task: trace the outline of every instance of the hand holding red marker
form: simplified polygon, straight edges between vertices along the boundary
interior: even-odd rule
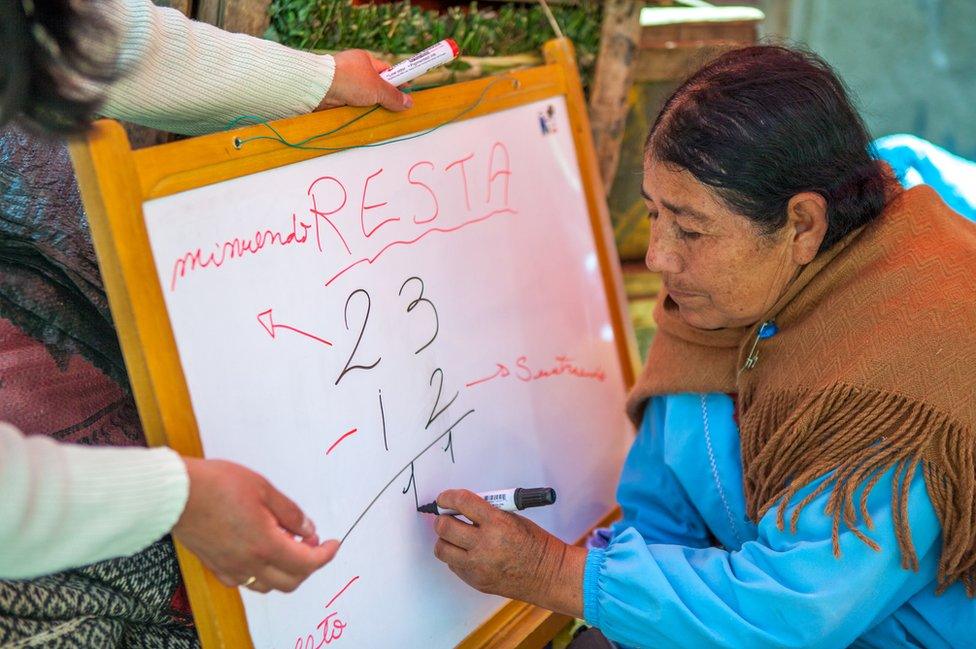
[[[459,49],[453,39],[445,39],[402,62],[384,70],[387,64],[362,50],[347,50],[334,55],[336,70],[332,84],[317,109],[321,110],[345,105],[365,106],[377,103],[392,111],[400,111],[412,107],[412,97],[396,88],[439,66],[449,62],[458,56]]]
[[[382,72],[379,76],[394,86],[399,86],[413,80],[434,68],[450,62],[459,56],[460,51],[454,39],[448,38],[435,44]]]

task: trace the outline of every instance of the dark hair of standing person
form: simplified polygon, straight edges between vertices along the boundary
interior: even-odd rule
[[[115,76],[115,36],[100,15],[105,3],[95,0],[76,2],[69,0],[0,0],[0,45],[4,53],[0,65],[0,126],[16,118],[49,132],[64,134],[79,132],[88,126],[102,103],[106,86]]]
[[[814,54],[774,45],[758,45],[730,51],[711,61],[686,80],[666,101],[648,136],[645,153],[660,162],[685,169],[699,181],[714,188],[733,210],[752,220],[764,234],[775,232],[786,224],[788,200],[800,192],[816,192],[826,199],[828,226],[820,251],[826,250],[850,232],[877,217],[883,209],[891,177],[885,167],[871,156],[871,139],[841,80],[824,60]]]

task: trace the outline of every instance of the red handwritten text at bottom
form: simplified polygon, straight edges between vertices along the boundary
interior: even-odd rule
[[[334,604],[360,577],[355,575],[325,606],[325,615],[316,626],[316,633],[309,633],[296,639],[295,649],[320,649],[340,639],[348,624],[338,617],[339,612],[332,610]]]

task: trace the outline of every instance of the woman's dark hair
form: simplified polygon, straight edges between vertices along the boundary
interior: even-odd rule
[[[772,45],[762,45],[733,50],[710,62],[687,79],[667,100],[649,134],[645,152],[658,161],[685,169],[701,182],[715,188],[732,209],[751,219],[766,235],[785,226],[788,202],[797,193],[809,191],[823,195],[827,204],[828,227],[820,250],[824,251],[850,232],[880,215],[891,179],[884,167],[870,156],[870,136],[839,78],[825,61],[814,54]]]
[[[75,2],[68,0],[0,0],[0,46],[4,50],[0,68],[0,126],[19,116],[28,122],[50,132],[67,133],[82,131],[92,120],[102,101],[105,85],[115,77],[115,36],[101,17],[102,3],[97,1]]]

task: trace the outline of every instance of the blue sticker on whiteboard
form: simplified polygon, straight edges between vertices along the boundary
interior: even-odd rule
[[[557,132],[555,117],[555,108],[550,104],[544,112],[538,112],[538,118],[542,135],[548,135]]]

